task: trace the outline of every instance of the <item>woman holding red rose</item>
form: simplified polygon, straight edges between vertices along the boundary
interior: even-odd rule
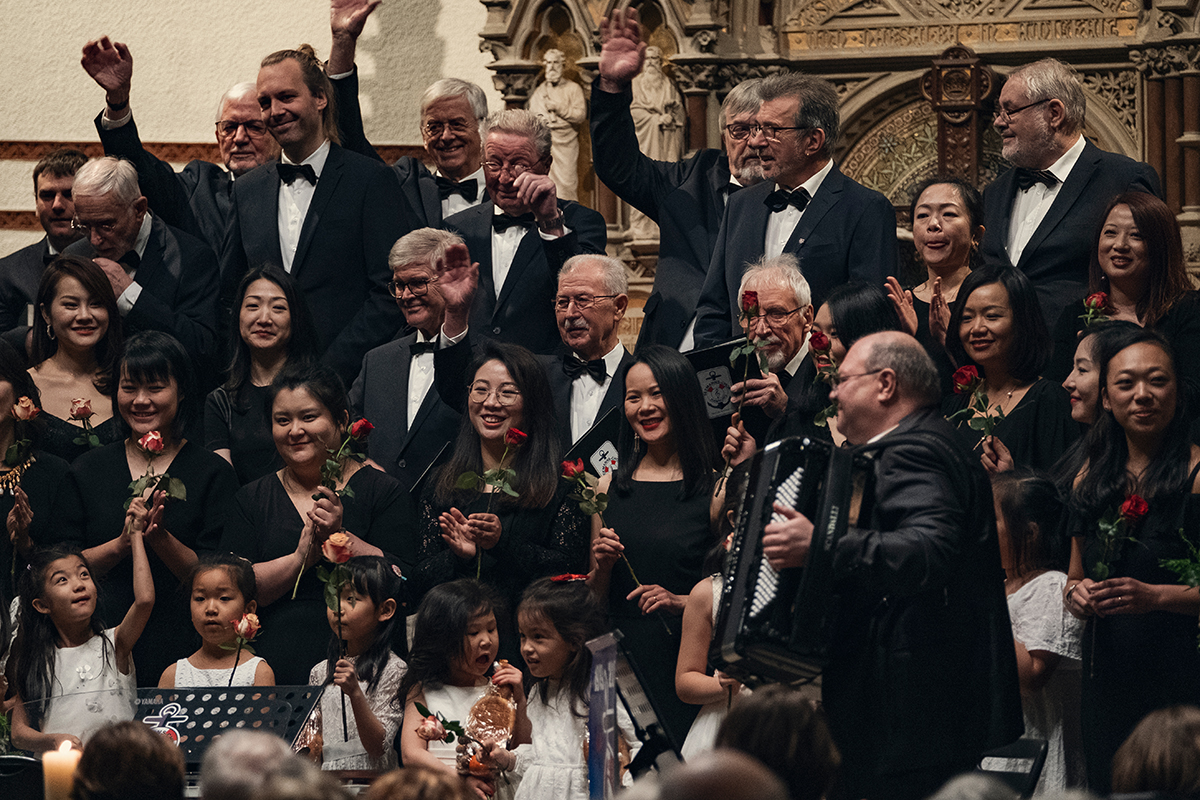
[[[284,467],[243,486],[235,495],[221,546],[252,561],[258,585],[259,615],[265,630],[278,633],[263,638],[255,647],[273,667],[280,684],[306,684],[310,666],[324,657],[328,642],[323,585],[313,567],[323,561],[340,561],[352,556],[383,556],[407,576],[414,562],[413,525],[400,483],[382,471],[365,466],[347,454],[335,459],[349,431],[365,438],[371,424],[359,419],[351,430],[346,391],[337,373],[324,365],[300,364],[281,370],[270,386],[272,436]],[[335,489],[326,485],[324,467],[329,459],[340,462],[340,475],[333,479]]]
[[[1076,480],[1072,498],[1072,558],[1063,599],[1069,611],[1090,621],[1084,639],[1082,714],[1090,789],[1107,793],[1112,756],[1140,719],[1152,710],[1178,704],[1200,704],[1200,656],[1196,642],[1196,617],[1200,609],[1200,593],[1179,584],[1177,575],[1161,566],[1162,559],[1187,558],[1200,530],[1200,448],[1190,444],[1187,421],[1169,344],[1160,333],[1136,327],[1098,340],[1097,352],[1103,408],[1086,439],[1087,461]]]

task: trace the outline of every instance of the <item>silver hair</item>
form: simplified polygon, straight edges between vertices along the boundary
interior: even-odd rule
[[[1019,794],[998,778],[984,773],[964,773],[947,781],[929,800],[1017,800]]]
[[[940,379],[933,361],[917,340],[911,336],[892,332],[869,335],[861,341],[869,348],[864,359],[864,368],[867,373],[890,368],[895,373],[898,390],[901,396],[914,400],[922,407],[939,404],[941,396]]]
[[[257,90],[255,82],[248,81],[239,83],[232,87],[220,98],[216,111],[215,122],[222,121],[225,104],[230,101],[240,100],[250,95],[256,95]]]
[[[1086,119],[1086,97],[1077,71],[1063,62],[1053,58],[1046,58],[1023,66],[1009,74],[1007,80],[1020,79],[1024,83],[1027,102],[1035,102],[1051,99],[1058,99],[1064,104],[1064,133],[1073,133],[1083,129]]]
[[[136,170],[130,161],[110,156],[106,156],[90,160],[77,170],[72,188],[73,197],[103,197],[111,195],[115,199],[125,205],[131,205],[141,197]]]
[[[389,252],[388,265],[393,270],[406,265],[423,262],[429,265],[430,269],[435,269],[436,262],[443,257],[450,246],[463,243],[463,239],[457,234],[447,230],[426,227],[414,230],[397,240]]]
[[[534,113],[523,109],[506,109],[491,113],[484,122],[483,133],[485,139],[493,131],[503,132],[525,137],[529,139],[540,159],[549,160],[551,153],[551,131],[545,122]]]
[[[770,257],[764,256],[747,266],[742,276],[738,294],[739,301],[750,281],[757,279],[773,282],[792,291],[798,307],[803,308],[811,305],[811,288],[800,270],[798,258],[792,253],[782,253],[778,256]]]
[[[763,102],[786,97],[794,97],[800,100],[794,123],[798,127],[809,129],[821,128],[825,133],[825,143],[820,155],[828,158],[837,141],[840,128],[840,117],[836,90],[830,82],[821,78],[796,72],[786,72],[768,76],[762,80],[759,90]]]
[[[234,730],[219,736],[206,751],[200,773],[200,797],[204,800],[249,800],[258,795],[268,775],[294,756],[286,743],[277,736],[262,731]]]
[[[465,97],[476,120],[482,122],[488,115],[487,99],[484,90],[474,83],[455,78],[445,78],[432,83],[423,93],[420,104],[420,113],[423,118],[429,106],[440,100],[451,98]]]
[[[601,271],[601,278],[605,293],[615,295],[628,293],[628,279],[625,265],[618,259],[606,255],[596,254],[581,254],[568,258],[557,275],[560,282],[577,268],[593,264],[597,265]]]
[[[761,104],[761,98],[759,94],[761,79],[754,78],[743,81],[735,86],[726,97],[721,106],[719,117],[719,126],[723,128],[729,118],[737,115],[756,112]]]

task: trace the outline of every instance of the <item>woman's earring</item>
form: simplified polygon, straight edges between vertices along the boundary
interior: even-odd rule
[[[639,434],[635,431],[634,440],[634,450],[635,454],[640,451],[640,444],[641,442]]]
[[[56,340],[56,336],[52,328],[52,325],[47,321],[46,327],[48,338],[52,341]]]

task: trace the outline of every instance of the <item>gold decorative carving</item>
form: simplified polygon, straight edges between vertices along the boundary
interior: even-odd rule
[[[1079,19],[1050,19],[1017,21],[1002,23],[978,23],[894,26],[865,29],[838,29],[790,31],[786,35],[787,46],[792,51],[819,51],[946,47],[961,44],[974,47],[987,44],[1130,38],[1135,34],[1137,21],[1131,17],[1098,17]]]
[[[33,211],[19,211],[8,210],[0,212],[0,230],[29,231],[38,231],[42,230],[37,214]]]
[[[1081,75],[1083,86],[1087,92],[1102,101],[1103,105],[1112,112],[1136,142],[1138,135],[1138,118],[1137,113],[1139,80],[1135,69],[1120,71],[1088,72]]]

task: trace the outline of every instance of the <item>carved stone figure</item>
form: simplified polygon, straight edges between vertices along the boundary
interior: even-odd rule
[[[632,103],[630,107],[640,148],[645,155],[659,161],[676,162],[683,156],[685,111],[681,95],[668,77],[664,74],[661,48],[650,46],[646,51],[643,69],[632,81]],[[657,229],[652,221],[636,209],[630,209],[630,229],[634,240],[657,239]]]
[[[550,49],[544,55],[545,80],[537,86],[529,100],[528,109],[543,119],[551,130],[553,162],[549,173],[555,184],[558,198],[578,201],[579,124],[586,120],[586,105],[582,89],[578,84],[564,78],[565,54],[557,49]]]

